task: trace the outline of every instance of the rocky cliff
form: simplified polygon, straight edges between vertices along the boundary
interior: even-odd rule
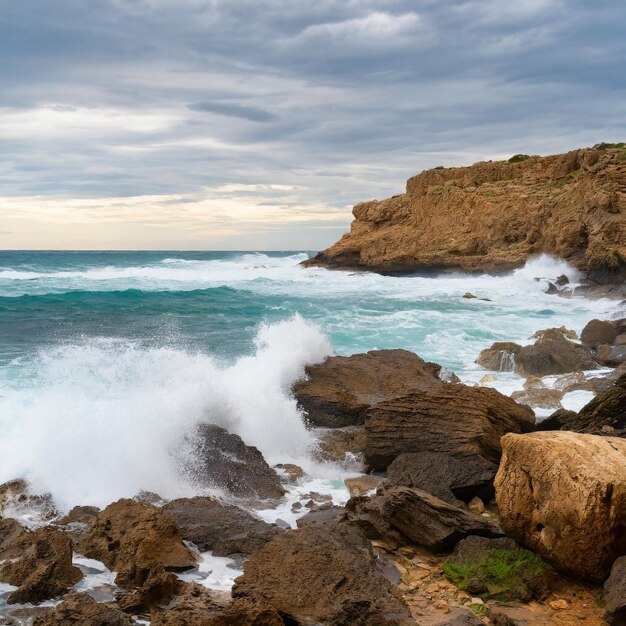
[[[567,260],[585,274],[589,280],[601,283],[616,283],[626,280],[626,147],[621,143],[550,156],[516,157],[509,161],[480,162],[468,167],[440,168],[425,171],[407,181],[406,193],[385,200],[364,202],[354,206],[351,230],[336,243],[304,264],[334,267],[360,268],[383,272],[431,270],[496,271],[511,269],[521,265],[532,255],[547,253]]]

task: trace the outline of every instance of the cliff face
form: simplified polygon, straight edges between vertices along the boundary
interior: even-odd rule
[[[407,181],[406,193],[385,200],[364,202],[354,206],[351,230],[336,243],[304,264],[367,269],[384,272],[455,269],[469,271],[507,270],[522,265],[530,256],[547,253],[567,260],[594,282],[613,283],[626,281],[626,147],[604,149],[582,149],[559,155],[529,158],[519,162],[480,162],[468,167],[440,168],[425,171]]]

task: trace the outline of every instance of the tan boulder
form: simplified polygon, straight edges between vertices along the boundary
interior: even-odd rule
[[[600,581],[606,578],[615,559],[626,552],[626,441],[611,437],[602,437],[558,431],[554,432],[538,432],[524,435],[508,434],[502,438],[503,456],[495,481],[496,497],[500,512],[500,522],[505,532],[524,546],[538,553],[561,570],[591,581]]]

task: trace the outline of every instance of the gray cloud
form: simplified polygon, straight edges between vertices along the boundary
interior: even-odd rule
[[[22,0],[4,5],[0,22],[0,176],[3,195],[100,196],[162,194],[201,194],[203,189],[229,184],[291,185],[293,204],[324,204],[337,209],[371,197],[382,197],[402,190],[405,179],[426,167],[467,163],[519,153],[546,153],[626,138],[626,42],[623,36],[626,5],[612,0],[521,0],[506,5],[496,0],[320,0],[314,3],[273,0]],[[322,247],[336,234],[311,228],[310,247]]]

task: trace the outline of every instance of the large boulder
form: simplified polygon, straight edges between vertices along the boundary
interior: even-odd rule
[[[10,593],[7,600],[9,604],[16,603],[36,603],[59,596],[65,593],[83,577],[81,571],[72,565],[72,542],[70,538],[55,529],[45,527],[30,533],[17,533],[11,546],[7,546],[3,556],[13,553],[18,555],[17,558],[4,561],[0,567],[0,581],[16,586],[18,588]]]
[[[136,623],[127,615],[118,609],[103,603],[99,603],[86,593],[73,593],[66,596],[60,604],[43,616],[35,618],[32,626],[131,626]]]
[[[617,336],[617,326],[615,322],[594,319],[586,324],[581,334],[581,342],[585,345],[591,348],[596,349],[603,344],[613,345]]]
[[[183,544],[179,529],[170,514],[152,505],[139,503],[129,499],[122,499],[108,506],[94,518],[86,532],[81,536],[77,545],[77,551],[87,557],[102,561],[108,568],[117,572],[116,583],[125,589],[144,585],[152,571],[162,568],[167,571],[182,571],[195,567],[197,562],[193,552]]]
[[[441,378],[442,368],[437,364],[426,362],[413,353],[403,349],[372,351],[347,357],[329,357],[322,363],[305,367],[306,378],[294,383],[293,392],[309,423],[314,426],[335,428],[363,424],[369,407],[379,402],[403,396],[415,391],[421,391],[440,387],[444,384]]]
[[[623,374],[616,382],[605,391],[601,392],[577,413],[570,411],[559,411],[552,415],[546,420],[537,426],[542,430],[563,430],[586,433],[599,434],[610,434],[614,431],[620,431],[626,435],[626,374]]]
[[[539,554],[561,570],[591,581],[601,581],[606,578],[615,559],[626,552],[626,441],[612,437],[603,437],[558,431],[522,435],[510,434],[502,438],[503,456],[495,482],[497,502],[500,510],[500,522],[506,533],[525,547]]]
[[[500,437],[509,432],[523,433],[533,429],[535,421],[532,410],[519,404],[493,389],[463,386],[459,384],[447,384],[439,389],[417,393],[377,404],[368,411],[365,426],[366,438],[365,461],[373,469],[384,470],[395,458],[404,453],[436,452],[456,457],[472,467],[477,465],[486,469],[491,468],[495,474],[501,453]]]
[[[490,537],[502,536],[502,531],[469,511],[449,504],[424,491],[402,487],[397,487],[370,498],[366,497],[354,498],[349,501],[347,507],[349,518],[355,523],[359,524],[370,537],[388,539],[396,543],[410,543],[423,546],[433,551],[438,552],[450,549],[460,540],[471,535]]]
[[[394,594],[392,585],[384,576],[372,551],[370,543],[359,529],[343,520],[332,524],[308,524],[296,530],[290,530],[278,536],[254,554],[244,565],[244,574],[236,580],[232,593],[234,598],[244,598],[274,607],[283,617],[287,623],[304,625],[320,623],[330,626],[414,625],[407,608]]]
[[[192,480],[202,486],[215,487],[223,489],[238,497],[269,499],[280,499],[285,493],[278,475],[266,462],[261,452],[255,447],[247,445],[238,435],[232,434],[220,426],[209,424],[200,424],[187,438],[190,462],[185,470]]]
[[[610,577],[604,582],[606,620],[609,624],[622,625],[626,624],[626,556],[622,556],[615,561],[612,567]]]
[[[493,479],[495,475],[495,464],[477,455],[468,458],[437,452],[424,451],[417,453],[402,453],[387,467],[387,477],[383,484],[387,488],[404,486],[423,490],[451,504],[460,505],[461,501],[468,502],[476,495],[487,501],[493,497]]]
[[[237,554],[249,555],[260,548],[283,530],[274,524],[269,524],[255,517],[239,507],[228,505],[209,497],[196,497],[173,500],[162,508],[170,514],[178,526],[183,539],[191,541],[202,551],[211,550],[215,556],[227,556]]]

